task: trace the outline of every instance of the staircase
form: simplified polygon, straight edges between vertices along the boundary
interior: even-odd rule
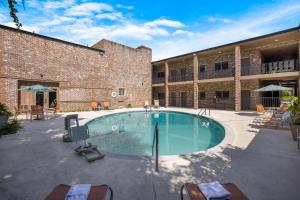
[[[289,130],[289,125],[287,124],[282,124],[282,115],[284,114],[280,113],[275,113],[271,120],[267,122],[265,122],[262,126],[263,128],[276,129],[285,130]]]

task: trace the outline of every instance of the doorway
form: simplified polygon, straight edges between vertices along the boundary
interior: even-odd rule
[[[56,95],[56,91],[50,91],[49,94],[49,108],[55,108],[56,106],[56,97],[57,99]]]
[[[39,105],[43,107],[44,105],[44,93],[42,92],[36,92],[36,105]]]
[[[181,107],[187,107],[187,92],[181,92]]]
[[[241,106],[242,110],[250,110],[251,94],[250,90],[242,90],[241,93]]]

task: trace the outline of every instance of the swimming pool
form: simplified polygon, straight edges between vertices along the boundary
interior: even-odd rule
[[[196,152],[208,149],[217,145],[225,138],[225,130],[220,124],[210,119],[190,114],[170,111],[154,111],[150,112],[140,111],[135,111],[133,112],[129,112],[106,115],[95,119],[87,123],[90,133],[90,137],[88,141],[98,146],[100,150],[118,154],[133,155],[143,155],[150,156],[152,152],[152,145],[154,133],[154,129],[156,122],[158,122],[159,128],[159,155],[178,155]]]

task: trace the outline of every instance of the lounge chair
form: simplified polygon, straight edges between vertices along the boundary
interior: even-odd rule
[[[102,105],[103,109],[108,110],[110,109],[110,102],[108,101],[104,101],[100,104]]]
[[[153,108],[160,108],[159,101],[160,100],[156,99],[155,98]]]
[[[31,105],[30,120],[32,120],[34,114],[35,115],[38,117],[35,119],[40,119],[39,117],[40,115],[43,120],[45,117],[43,107],[39,105]]]
[[[185,183],[181,188],[180,195],[182,200],[184,199],[183,190],[185,190],[189,199],[190,200],[206,200],[205,196],[203,194],[200,190],[197,184],[189,183]],[[222,184],[223,187],[231,193],[230,200],[249,200],[238,188],[235,184],[231,183],[225,183],[227,184]]]
[[[91,103],[92,111],[97,110],[98,110],[98,105],[96,101],[92,101]]]
[[[146,110],[151,108],[150,101],[149,100],[145,100],[144,105],[144,107]]]
[[[89,137],[89,131],[87,126],[86,125],[84,126],[75,127],[71,128],[72,138],[76,143],[76,145],[78,141],[84,141],[84,145],[78,147],[73,150],[80,155],[81,155],[89,162],[104,158],[105,155],[98,151],[97,146],[90,143],[87,144],[86,139],[90,138]]]
[[[71,121],[74,120],[75,120],[77,128],[78,126],[79,128],[79,125],[78,114],[73,114],[71,115],[67,115],[65,118],[64,125],[65,123],[65,130],[67,130],[67,133],[63,135],[63,141],[66,142],[72,142],[71,127]]]
[[[271,120],[273,115],[274,114],[270,111],[266,111],[263,105],[261,104],[256,104],[257,112],[258,114],[255,119],[256,124],[264,123]]]
[[[100,185],[98,186],[91,186],[91,188],[87,200],[93,200],[97,199],[98,200],[103,200],[108,198],[106,198],[108,194],[109,192],[110,194],[110,200],[113,200],[113,190],[107,185]],[[49,193],[45,200],[65,200],[66,194],[67,196],[69,189],[72,187],[69,185],[61,184],[57,186],[56,186],[51,193]]]

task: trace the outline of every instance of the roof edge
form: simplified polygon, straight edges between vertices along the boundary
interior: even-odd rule
[[[281,34],[293,31],[300,30],[300,24],[299,26],[287,29],[282,30],[280,31],[274,32],[267,34],[255,37],[242,40],[235,42],[225,44],[200,50],[191,52],[189,53],[181,54],[176,56],[170,57],[155,61],[154,61],[150,63],[154,64],[165,61],[172,59],[178,58],[184,56],[186,56],[203,52],[211,50],[215,50],[216,49],[230,46],[252,41],[265,38],[267,37],[271,37],[272,36]]]
[[[0,24],[0,28],[16,32],[20,32],[26,34],[27,34],[38,37],[50,40],[62,43],[70,45],[87,49],[97,51],[103,53],[105,53],[105,51],[104,49],[89,47],[84,45],[71,42],[60,39],[47,36],[31,32],[15,28],[7,26]]]

